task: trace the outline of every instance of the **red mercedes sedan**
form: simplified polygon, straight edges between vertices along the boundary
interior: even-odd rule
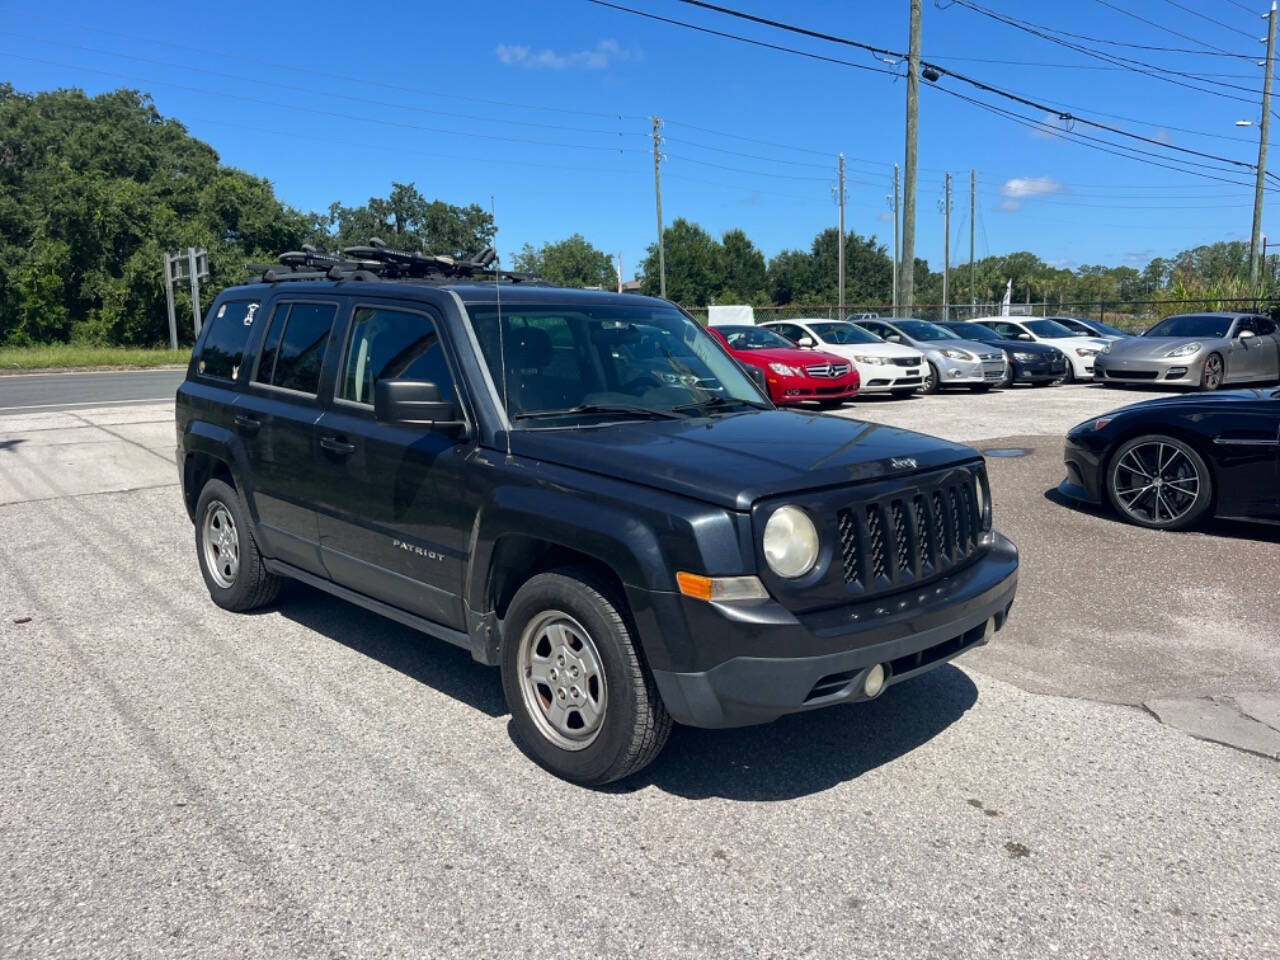
[[[771,400],[778,405],[791,405],[807,402],[816,402],[824,409],[836,408],[856,394],[860,383],[859,374],[849,361],[831,354],[798,348],[778,334],[758,326],[740,325],[722,325],[708,328],[710,332],[724,343],[735,358],[762,370]]]

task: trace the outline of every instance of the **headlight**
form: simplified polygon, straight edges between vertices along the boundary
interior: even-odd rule
[[[817,562],[819,550],[819,538],[814,524],[803,510],[795,506],[787,505],[776,509],[766,523],[763,536],[763,549],[766,561],[771,569],[780,576],[788,578],[797,578],[809,572]]]
[[[945,357],[956,360],[971,361],[977,359],[965,351],[953,349],[943,349],[941,352]]]
[[[975,474],[974,479],[975,502],[979,519],[979,527],[985,530],[985,522],[986,499],[985,492],[980,475]]]
[[[782,376],[800,376],[802,373],[799,368],[794,367],[778,362],[770,362],[768,365],[770,370]]]
[[[1112,343],[1108,342],[1100,348],[1098,352],[1101,354],[1110,354]]]
[[[1082,357],[1089,357],[1097,355],[1099,349],[1091,348],[1075,348],[1076,355]]]
[[[1013,358],[1024,363],[1031,363],[1036,361],[1038,357],[1034,354],[1025,352],[1013,352]]]
[[[854,359],[856,362],[871,365],[887,365],[892,363],[891,359],[877,356],[855,356]]]
[[[1191,342],[1174,348],[1165,353],[1163,357],[1167,358],[1184,357],[1192,355],[1201,350],[1203,345],[1199,342]]]

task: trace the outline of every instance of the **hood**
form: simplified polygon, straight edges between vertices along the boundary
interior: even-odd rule
[[[921,357],[921,351],[911,346],[886,342],[876,343],[840,344],[824,343],[822,349],[829,352],[837,352],[844,358],[850,358],[856,355],[898,358],[917,358]]]
[[[1199,342],[1207,345],[1216,342],[1216,338],[1172,337],[1148,337],[1142,336],[1111,342],[1111,347],[1107,354],[1108,358],[1131,360],[1150,360],[1165,359],[1164,355],[1180,345],[1195,342]],[[1189,359],[1193,354],[1183,359]]]
[[[972,448],[898,428],[844,418],[783,410],[768,410],[686,420],[629,422],[581,429],[517,430],[511,434],[512,451],[518,455],[643,485],[736,510],[747,510],[761,498],[944,467],[980,457]],[[892,461],[909,457],[915,465]]]
[[[824,363],[845,363],[844,358],[822,350],[811,350],[799,348],[777,348],[738,350],[729,347],[729,352],[739,359],[748,362],[753,362],[758,365],[777,362],[796,367],[801,367]]]
[[[1280,392],[1273,388],[1265,389],[1247,389],[1227,390],[1204,393],[1181,394],[1161,397],[1131,404],[1103,415],[1112,417],[1138,410],[1162,409],[1180,411],[1221,409],[1225,406],[1247,402],[1269,400],[1275,403],[1278,415],[1280,412]]]
[[[1053,346],[1061,350],[1068,350],[1074,347],[1085,346],[1098,350],[1112,342],[1101,338],[1085,336],[1071,336],[1073,337],[1049,338],[1041,338],[1040,342]]]
[[[1051,356],[1059,352],[1056,348],[1032,341],[1026,341],[1003,338],[986,341],[971,341],[986,347],[1008,351],[1015,350],[1040,355]]]
[[[941,350],[946,349],[961,350],[981,356],[988,354],[1000,354],[1002,348],[993,343],[984,343],[977,341],[971,341],[958,338],[919,342],[919,348],[923,350]]]

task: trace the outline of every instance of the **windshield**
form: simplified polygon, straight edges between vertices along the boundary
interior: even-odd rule
[[[979,323],[971,323],[963,322],[954,324],[946,328],[952,331],[953,335],[963,339],[985,342],[997,341],[1002,339],[997,333]]]
[[[674,308],[607,304],[589,307],[545,305],[504,307],[501,312],[502,334],[500,338],[496,305],[468,306],[477,339],[495,385],[512,421],[564,417],[578,422],[585,418],[670,415],[679,407],[682,414],[697,414],[689,405],[725,406],[766,406],[758,391],[736,362],[699,325]]]
[[[1128,337],[1130,334],[1114,326],[1097,321],[1088,321],[1094,329],[1105,335],[1121,337]]]
[[[1147,331],[1143,336],[1154,337],[1188,337],[1221,338],[1226,337],[1234,319],[1228,316],[1202,315],[1180,315],[1169,317]]]
[[[1037,336],[1048,338],[1063,338],[1077,336],[1087,336],[1087,334],[1080,334],[1053,320],[1043,319],[1024,321],[1024,326]]]
[[[862,328],[851,323],[834,321],[821,323],[810,323],[809,327],[823,342],[840,345],[847,344],[861,344],[882,342],[880,338]]]
[[[956,336],[953,332],[933,323],[917,320],[902,320],[896,322],[896,326],[905,334],[915,340],[922,341],[953,340]]]
[[[747,350],[789,348],[793,350],[795,345],[780,335],[762,327],[744,326],[720,326],[715,328],[726,340],[733,350]]]

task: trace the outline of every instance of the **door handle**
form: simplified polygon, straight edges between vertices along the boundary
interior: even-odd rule
[[[248,415],[241,414],[235,416],[234,421],[237,427],[247,434],[256,434],[261,426],[261,422],[257,419]]]
[[[355,444],[342,440],[335,436],[323,436],[320,441],[320,445],[324,450],[341,455],[348,455],[354,452],[356,448]]]

